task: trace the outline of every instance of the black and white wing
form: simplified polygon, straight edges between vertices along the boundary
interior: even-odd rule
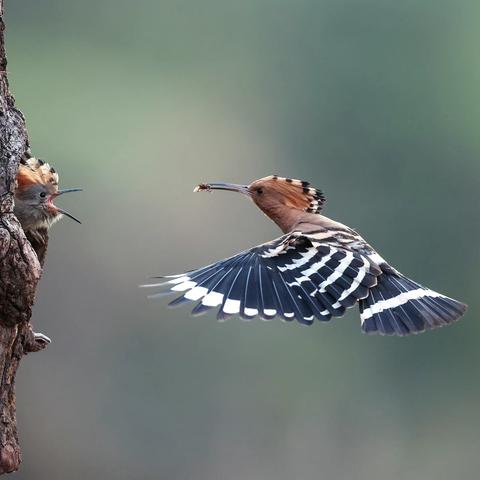
[[[467,305],[439,293],[421,285],[403,275],[385,262],[378,254],[374,253],[382,272],[375,287],[371,288],[368,297],[359,302],[362,331],[369,334],[392,335],[406,335],[418,333],[450,324],[458,320],[466,311]]]
[[[233,315],[248,319],[258,316],[267,320],[279,316],[288,321],[295,319],[302,324],[311,324],[315,318],[324,321],[343,315],[347,309],[368,296],[370,288],[376,284],[381,271],[365,254],[351,250],[336,241],[318,240],[313,236],[299,232],[293,232],[279,238],[208,266],[182,274],[168,277],[163,282],[144,286],[168,289],[149,297],[162,296],[166,293],[183,292],[180,296],[171,302],[171,307],[188,302],[197,302],[191,314],[201,314],[213,308],[218,308],[218,319],[224,319]]]

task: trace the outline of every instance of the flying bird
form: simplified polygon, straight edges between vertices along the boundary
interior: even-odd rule
[[[48,229],[64,215],[79,223],[80,221],[65,210],[55,205],[54,200],[65,193],[82,191],[78,188],[59,190],[58,186],[59,176],[55,169],[43,161],[34,157],[29,157],[21,160],[17,176],[17,185],[15,193],[15,200],[14,213],[20,222],[27,237],[36,251],[42,265],[48,241]]]
[[[386,335],[409,335],[449,324],[460,318],[466,311],[467,305],[423,286],[401,274],[384,259],[354,230],[321,214],[325,199],[321,191],[313,187],[307,182],[273,175],[255,181],[248,185],[221,183],[199,184],[194,192],[221,190],[237,192],[251,199],[285,233],[281,237],[205,267],[182,274],[163,277],[164,281],[143,286],[168,288],[149,297],[157,297],[168,293],[183,292],[169,304],[174,306],[189,302],[197,302],[191,314],[201,314],[216,308],[219,320],[236,315],[248,320],[258,316],[266,320],[278,316],[287,321],[295,320],[308,326],[315,320],[328,321],[333,317],[341,317],[349,307],[359,306],[362,332]]]

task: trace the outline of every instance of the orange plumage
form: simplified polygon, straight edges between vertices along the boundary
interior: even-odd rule
[[[59,178],[58,175],[53,167],[39,159],[32,157],[31,158],[23,160],[19,166],[17,177],[17,184],[19,189],[27,188],[29,185],[36,184],[48,185],[51,190],[58,190],[58,182]]]
[[[259,188],[264,188],[272,192],[275,192],[281,196],[283,200],[283,204],[287,207],[292,208],[310,213],[320,213],[325,200],[323,193],[319,190],[310,186],[309,182],[288,178],[271,175],[252,182],[249,186],[250,191],[254,191]]]

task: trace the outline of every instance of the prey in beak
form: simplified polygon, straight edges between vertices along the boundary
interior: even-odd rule
[[[220,190],[237,192],[249,196],[251,196],[250,190],[248,185],[242,185],[230,183],[201,183],[194,188],[194,192],[201,192],[203,191],[210,192],[214,190]]]

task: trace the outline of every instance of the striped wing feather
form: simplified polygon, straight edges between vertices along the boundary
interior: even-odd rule
[[[377,283],[376,276],[382,272],[360,253],[350,251],[342,246],[334,243],[324,243],[311,236],[293,232],[266,244],[256,247],[224,260],[187,273],[166,278],[164,282],[147,286],[168,288],[167,293],[180,292],[183,293],[169,304],[174,306],[189,302],[198,302],[191,313],[198,315],[213,309],[218,309],[218,319],[225,319],[233,315],[249,320],[257,316],[268,320],[278,316],[287,321],[296,320],[303,324],[311,324],[315,318],[325,321],[343,315],[347,309],[368,296],[369,289]],[[161,296],[162,292],[150,296]]]
[[[466,305],[453,299],[431,290],[415,282],[393,269],[387,264],[382,264],[383,273],[379,278],[377,286],[371,289],[368,296],[359,302],[362,325],[362,330],[367,333],[375,333],[383,335],[405,335],[418,333],[449,324],[459,319],[466,311]]]

